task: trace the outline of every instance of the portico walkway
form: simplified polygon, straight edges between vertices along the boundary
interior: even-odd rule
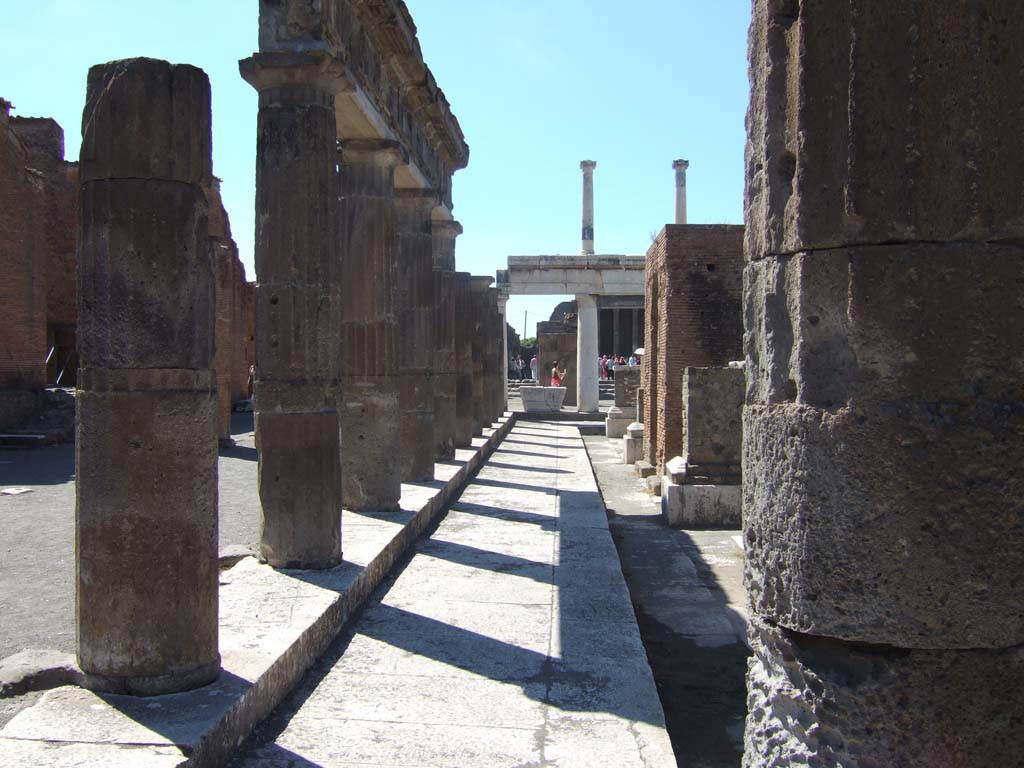
[[[576,428],[565,423],[519,422],[430,537],[420,540],[410,561],[370,602],[364,612],[234,760],[238,768],[277,766],[588,766],[675,766],[675,760],[664,726],[664,718],[585,448]]]

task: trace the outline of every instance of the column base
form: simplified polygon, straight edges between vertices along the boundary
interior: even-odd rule
[[[662,490],[661,503],[663,519],[668,526],[673,528],[714,527],[730,527],[739,528],[741,524],[742,498],[742,485],[683,485],[673,482],[670,474],[662,477]]]
[[[82,686],[91,691],[114,694],[137,696],[157,696],[193,690],[210,684],[218,679],[221,669],[220,655],[213,661],[183,672],[163,675],[121,677],[96,674],[83,670]]]

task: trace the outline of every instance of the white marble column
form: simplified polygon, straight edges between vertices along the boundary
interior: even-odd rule
[[[687,160],[680,159],[673,162],[673,167],[675,171],[676,205],[675,223],[678,225],[683,225],[687,224],[687,204],[686,181],[686,174],[689,164]]]
[[[503,397],[503,410],[508,410],[508,384],[509,362],[508,354],[507,319],[507,304],[509,296],[502,291],[498,293],[497,300],[501,321],[501,330],[502,350],[501,354]]]
[[[582,227],[582,255],[591,255],[595,254],[594,245],[594,190],[593,173],[598,164],[594,161],[587,160],[580,162],[580,167],[583,172],[583,204]]]
[[[577,370],[577,404],[579,413],[594,413],[598,411],[599,391],[598,372],[598,337],[599,333],[597,301],[596,297],[591,295],[578,295],[576,298],[578,311]]]

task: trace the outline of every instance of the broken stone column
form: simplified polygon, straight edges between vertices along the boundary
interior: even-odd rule
[[[204,71],[150,59],[133,59],[93,66],[89,72],[81,151],[81,236],[79,266],[79,383],[76,445],[77,593],[78,660],[90,689],[152,696],[199,687],[218,677],[218,552],[216,384],[211,366],[214,337],[214,274],[207,238],[207,207],[203,187],[212,180],[210,86]]]
[[[462,226],[456,221],[434,220],[431,226],[433,250],[434,304],[434,425],[435,457],[439,460],[448,460],[454,457],[456,442],[456,384],[458,373],[457,363],[456,334],[455,240],[462,232]]]
[[[285,54],[261,53],[239,63],[243,78],[259,92],[256,189],[256,336],[255,421],[259,454],[259,489],[262,517],[260,557],[272,566],[286,568],[330,568],[341,562],[341,488],[338,427],[339,302],[336,268],[336,133],[334,95],[341,87],[339,64],[322,54]]]
[[[483,428],[490,424],[486,395],[488,391],[485,381],[484,359],[485,355],[487,326],[487,292],[493,278],[485,276],[471,276],[470,281],[470,321],[472,330],[471,341],[472,367],[472,403],[471,408],[473,436],[482,436]]]
[[[508,337],[507,306],[509,296],[507,287],[499,290],[497,297],[501,338],[500,357],[501,397],[500,406],[501,416],[503,416],[508,407],[508,384],[509,370]]]
[[[582,255],[592,255],[595,253],[594,236],[594,182],[593,173],[597,166],[596,161],[586,160],[579,163],[583,174],[582,213]]]
[[[341,412],[343,497],[345,508],[355,510],[391,510],[398,509],[401,495],[398,327],[396,307],[397,263],[396,218],[394,200],[394,169],[407,159],[397,141],[360,139],[342,142],[340,220],[342,237],[341,258],[343,407]]]
[[[640,382],[640,366],[616,365],[613,370],[615,394],[615,403],[609,410],[606,422],[606,438],[617,438],[624,437],[627,426],[637,421],[637,392]]]
[[[688,367],[684,369],[682,388],[682,454],[668,461],[662,484],[662,513],[667,525],[680,528],[713,526],[739,527],[741,520],[741,467],[742,415],[745,387],[744,371],[740,363],[732,366],[707,368]]]
[[[397,290],[400,430],[401,464],[401,481],[412,483],[433,481],[435,452],[433,371],[434,365],[434,304],[433,241],[431,229],[431,213],[437,202],[433,191],[413,190],[399,190],[395,197],[398,226]]]
[[[771,3],[755,1],[750,40],[752,98],[748,116],[746,213],[745,338],[747,377],[743,454],[746,581],[753,617],[745,766],[856,765],[975,768],[1019,764],[1019,746],[1013,738],[1024,718],[1024,581],[1021,577],[1024,434],[1024,320],[1021,299],[1024,282],[1024,164],[1018,121],[1005,119],[1020,109],[1024,19],[1014,0],[951,0],[940,5],[898,0],[865,8],[858,2]]]
[[[453,288],[456,320],[455,325],[455,354],[457,367],[456,388],[456,420],[455,447],[471,447],[474,433],[474,383],[473,338],[475,330],[473,319],[473,302],[470,285],[471,274],[457,271],[454,276]]]
[[[676,191],[675,204],[675,224],[679,225],[683,225],[687,224],[687,194],[686,173],[689,166],[689,161],[682,159],[678,159],[673,162],[673,168],[675,172],[675,187]]]

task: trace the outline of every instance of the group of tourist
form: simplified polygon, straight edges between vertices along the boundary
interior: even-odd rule
[[[598,364],[601,380],[608,380],[613,378],[614,367],[620,365],[625,365],[634,366],[639,365],[639,358],[634,354],[627,359],[621,355],[602,355],[598,360]]]
[[[509,378],[512,380],[524,381],[530,379],[537,380],[539,364],[537,357],[533,356],[529,363],[526,363],[521,355],[510,359],[509,364]]]

